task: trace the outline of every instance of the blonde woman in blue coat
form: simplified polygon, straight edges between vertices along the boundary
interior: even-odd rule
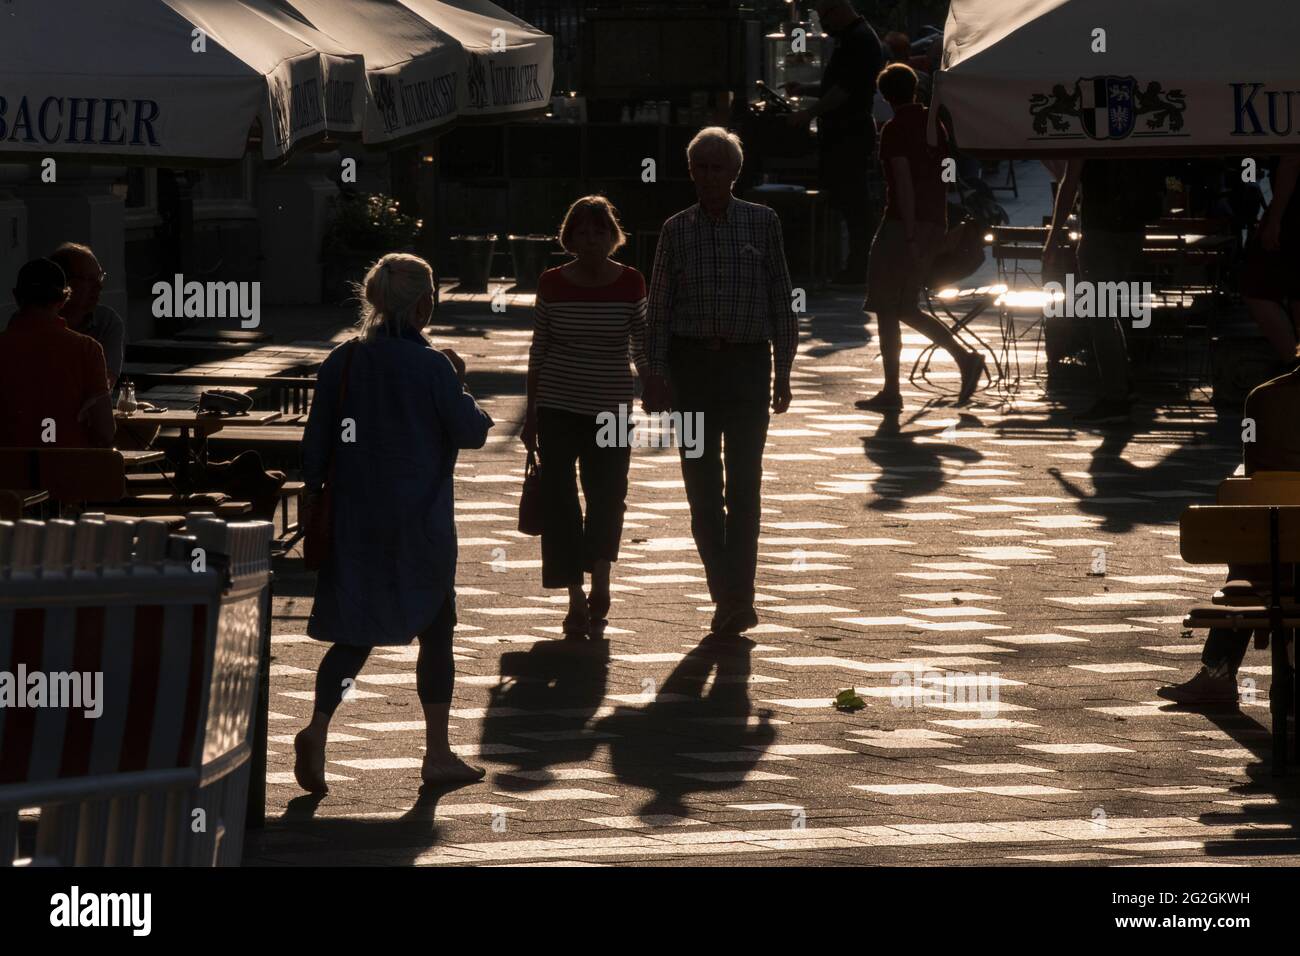
[[[307,635],[332,644],[318,669],[313,720],[295,739],[295,777],[310,792],[325,793],[325,747],[330,719],[374,646],[405,645],[418,635],[417,688],[426,721],[426,748],[421,777],[430,784],[481,780],[485,771],[465,763],[449,749],[448,718],[454,680],[452,636],[456,621],[454,582],[457,548],[454,520],[453,472],[459,449],[481,449],[493,422],[464,388],[464,362],[453,352],[434,349],[421,333],[432,312],[432,271],[424,259],[393,253],[377,261],[364,280],[364,304],[359,338],[336,348],[320,366],[314,403],[304,433],[304,475],[310,508],[327,478],[332,482],[332,543],[328,559],[319,572]]]

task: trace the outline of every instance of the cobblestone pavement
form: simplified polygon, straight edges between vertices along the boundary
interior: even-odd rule
[[[499,422],[485,450],[463,454],[457,473],[460,560],[453,739],[459,753],[490,770],[484,783],[422,794],[418,777],[423,742],[412,647],[377,650],[335,719],[327,757],[331,792],[323,801],[302,795],[292,780],[292,737],[310,714],[314,670],[324,647],[303,637],[312,580],[292,558],[277,572],[268,827],[248,840],[247,864],[1021,864],[1293,863],[1296,853],[1294,783],[1268,773],[1268,656],[1247,657],[1241,711],[1201,715],[1162,705],[1154,690],[1195,670],[1201,636],[1181,635],[1181,614],[1222,582],[1223,567],[1189,566],[1178,558],[1178,515],[1189,502],[1206,501],[1239,460],[1238,422],[1219,420],[1205,398],[1142,404],[1130,430],[1075,431],[1065,408],[1086,405],[1086,391],[1045,397],[1042,382],[1025,379],[1013,395],[986,388],[967,409],[951,408],[957,374],[942,354],[895,425],[852,405],[879,387],[878,357],[852,295],[815,298],[804,320],[791,412],[772,421],[765,461],[758,626],[745,646],[702,646],[711,610],[674,450],[636,450],[607,642],[561,640],[565,595],[540,589],[539,543],[514,531],[524,455],[516,436],[530,331],[526,311],[493,314],[486,304],[454,303],[434,336],[468,358],[473,387]],[[835,710],[831,699],[852,687],[867,705],[854,713]],[[906,369],[922,342],[907,338]],[[979,328],[996,343],[996,322]]]

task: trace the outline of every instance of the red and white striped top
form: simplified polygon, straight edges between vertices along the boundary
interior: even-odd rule
[[[620,276],[610,284],[597,287],[579,286],[568,279],[558,267],[545,271],[540,278],[536,297],[534,332],[529,354],[530,366],[537,375],[537,405],[593,416],[603,411],[617,412],[619,404],[631,406],[634,398],[630,359],[642,376],[648,369],[645,347],[646,282],[636,269],[625,266]]]

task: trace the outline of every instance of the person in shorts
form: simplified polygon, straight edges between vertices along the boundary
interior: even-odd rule
[[[952,355],[962,375],[958,403],[963,405],[970,399],[984,371],[984,358],[962,346],[945,323],[918,305],[930,268],[947,231],[947,186],[943,178],[943,161],[948,153],[947,137],[941,125],[938,146],[928,145],[928,109],[915,101],[918,76],[908,65],[895,62],[880,72],[877,86],[896,114],[881,131],[880,158],[886,179],[887,191],[884,217],[873,242],[868,271],[868,294],[863,311],[876,313],[885,384],[877,395],[855,403],[861,410],[892,412],[902,410],[900,384],[901,322],[906,324]]]

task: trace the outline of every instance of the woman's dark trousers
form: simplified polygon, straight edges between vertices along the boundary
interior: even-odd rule
[[[591,573],[595,561],[617,561],[623,525],[631,450],[621,436],[617,447],[601,447],[596,443],[600,429],[596,417],[540,406],[537,416],[542,495],[544,504],[542,540],[543,588],[581,587],[584,573]],[[585,517],[578,496],[579,472],[586,509]],[[605,429],[607,434],[618,429]]]

